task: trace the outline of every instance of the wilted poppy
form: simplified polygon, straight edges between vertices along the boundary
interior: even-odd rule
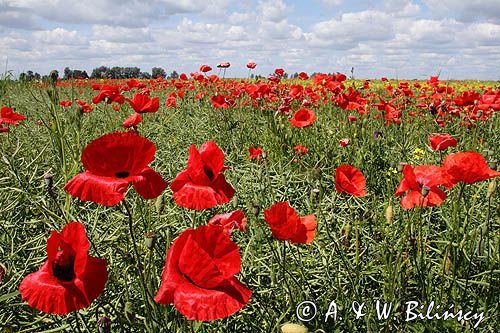
[[[17,126],[19,125],[19,121],[27,119],[22,115],[16,113],[12,111],[12,108],[5,106],[3,106],[0,111],[0,125],[3,124],[9,124]]]
[[[361,171],[354,167],[349,165],[340,165],[336,170],[335,178],[335,182],[336,189],[338,193],[346,193],[358,197],[362,197],[367,194],[365,190],[366,182],[365,178]]]
[[[156,150],[155,145],[150,141],[132,132],[115,132],[101,137],[88,144],[84,149],[82,155],[82,163],[86,171],[77,175],[66,184],[64,189],[73,196],[85,201],[91,201],[106,206],[112,206],[123,200],[129,183],[132,182],[135,189],[143,198],[150,199],[158,197],[168,185],[159,174],[147,166],[153,161]]]
[[[249,147],[248,152],[249,152],[249,156],[248,160],[256,159],[258,160],[262,159],[263,149],[259,147],[257,148],[253,147]]]
[[[316,116],[314,112],[312,110],[304,108],[301,108],[295,113],[293,117],[289,119],[290,123],[294,126],[298,128],[302,128],[310,126],[315,122]]]
[[[425,165],[417,166],[414,168],[408,164],[403,167],[403,173],[404,177],[400,183],[394,195],[399,196],[405,195],[401,201],[401,206],[406,209],[410,209],[416,206],[436,206],[441,204],[446,199],[447,194],[437,186],[441,185],[449,188],[452,186],[446,173],[441,167],[434,165]]]
[[[189,229],[180,234],[169,248],[162,276],[162,281],[158,292],[155,297],[155,301],[162,304],[173,304],[180,313],[190,320],[210,321],[227,317],[241,309],[249,302],[252,291],[240,282],[235,276],[240,270],[241,260],[238,247],[220,227],[211,225],[206,225],[193,229]]]
[[[159,98],[157,97],[151,99],[148,95],[144,94],[135,94],[132,100],[127,98],[126,100],[136,112],[141,113],[153,113],[157,111],[159,107]]]
[[[39,270],[26,276],[22,281],[19,288],[22,298],[31,307],[46,313],[64,315],[89,306],[93,300],[101,294],[107,281],[108,276],[105,260],[88,256],[89,244],[83,225],[78,222],[71,222],[64,227],[60,233],[53,231],[47,242],[46,250],[48,259]]]
[[[226,180],[222,173],[226,168],[224,165],[224,154],[220,148],[212,141],[208,141],[201,146],[199,152],[194,144],[190,146],[189,153],[189,157],[187,165],[187,169],[179,173],[170,186],[173,192],[173,197],[176,203],[180,206],[191,209],[200,210],[211,208],[217,205],[229,202],[234,195],[235,191],[231,185]]]
[[[293,243],[310,244],[314,239],[316,228],[316,218],[314,214],[301,217],[298,216],[295,209],[290,206],[288,202],[281,202],[275,204],[268,209],[264,211],[265,220],[269,225],[272,233],[274,237],[280,240],[286,240]]]
[[[476,152],[458,152],[460,153],[450,154],[445,157],[443,163],[443,167],[450,177],[452,184],[456,184],[461,181],[465,183],[470,184],[481,181],[500,176],[500,172],[490,169],[484,157],[480,154]]]
[[[247,220],[246,216],[242,210],[236,210],[231,212],[222,214],[218,214],[212,217],[208,222],[209,225],[215,225],[222,226],[225,232],[231,235],[233,231],[237,229],[243,231],[245,231]]]
[[[436,134],[432,135],[429,135],[430,146],[432,150],[437,151],[445,150],[449,147],[456,147],[457,145],[457,140],[450,135],[448,134]]]

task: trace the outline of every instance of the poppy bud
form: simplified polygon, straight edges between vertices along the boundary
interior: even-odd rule
[[[99,333],[110,333],[111,331],[111,319],[105,316],[103,317],[101,317],[97,322]]]
[[[397,166],[397,170],[398,172],[402,172],[406,163],[402,162],[399,162]]]
[[[318,188],[314,188],[311,190],[311,194],[312,200],[313,202],[317,203],[318,200],[320,195],[320,190]]]
[[[3,282],[3,280],[6,274],[6,272],[4,267],[0,262],[0,286]]]
[[[443,268],[445,273],[449,275],[452,271],[452,261],[450,256],[448,255],[444,258],[443,263]]]
[[[125,315],[129,321],[135,319],[135,314],[133,306],[133,303],[129,301],[128,300],[125,304]]]
[[[265,160],[267,158],[267,154],[264,150],[261,155],[263,160]]]
[[[164,197],[165,196],[161,195],[156,199],[155,204],[155,208],[157,212],[159,215],[163,212],[164,204]]]
[[[308,331],[308,329],[304,326],[297,324],[289,323],[287,323],[281,326],[281,332],[284,333],[307,333]]]
[[[497,170],[498,164],[497,165],[497,160],[490,160],[488,163],[489,168],[493,170]]]
[[[497,185],[496,180],[497,179],[493,179],[490,183],[488,187],[487,194],[487,198],[489,198],[495,193]]]
[[[56,196],[55,192],[53,190],[53,175],[49,173],[48,173],[44,175],[44,180],[46,184],[48,194],[53,198],[57,197]]]
[[[259,215],[261,206],[260,205],[258,202],[254,202],[252,207],[252,211],[255,217],[257,217]]]
[[[421,193],[424,198],[429,194],[430,188],[426,186],[423,186]]]
[[[146,247],[151,250],[152,250],[155,244],[157,236],[157,234],[153,232],[148,232],[144,234],[145,239],[144,239]]]
[[[349,223],[342,231],[342,244],[345,248],[349,248],[350,244],[349,239],[351,229],[351,225]]]
[[[233,197],[232,204],[233,208],[236,209],[237,209],[239,204],[238,197],[234,196],[236,197]]]
[[[7,324],[7,325],[3,327],[3,329],[2,333],[13,333],[13,331],[10,325]]]
[[[387,223],[389,225],[393,223],[393,206],[390,204],[389,204],[386,209],[385,215]]]

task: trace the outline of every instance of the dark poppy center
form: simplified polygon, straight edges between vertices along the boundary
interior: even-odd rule
[[[53,275],[60,281],[67,282],[71,281],[75,278],[74,265],[74,256],[66,255],[63,251],[59,251],[52,265]]]
[[[127,178],[129,176],[129,172],[123,171],[121,172],[114,173],[116,174],[114,175],[118,178]]]
[[[205,165],[204,167],[204,171],[207,177],[211,180],[213,179],[214,175],[213,171],[208,168]]]

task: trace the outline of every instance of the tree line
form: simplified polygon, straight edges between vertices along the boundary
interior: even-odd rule
[[[116,67],[99,66],[101,67],[94,68],[89,76],[86,70],[73,69],[66,67],[63,72],[61,78],[57,70],[52,71],[47,75],[41,75],[30,70],[26,72],[22,72],[19,76],[19,81],[46,80],[50,78],[60,78],[67,80],[70,79],[86,79],[90,78],[95,79],[129,79],[133,78],[148,79],[161,77],[171,79],[179,79],[179,74],[174,70],[168,75],[164,69],[160,67],[153,67],[151,72],[144,72],[138,67],[122,67],[114,66]]]

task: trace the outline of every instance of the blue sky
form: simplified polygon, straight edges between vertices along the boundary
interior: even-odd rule
[[[348,72],[354,66],[356,76],[362,78],[378,78],[382,76],[405,78],[424,78],[441,72],[442,79],[500,79],[500,0],[423,0],[419,1],[403,0],[354,1],[332,0],[291,1],[279,0],[149,0],[0,0],[0,61],[16,74],[30,69],[45,74],[54,69],[62,71],[65,66],[90,71],[97,66],[138,66],[145,72],[156,66],[188,73],[197,71],[203,63],[214,67],[218,62],[230,61],[228,76],[245,77],[247,73],[245,65],[250,59],[258,64],[255,73],[265,75],[280,67],[289,72]]]

